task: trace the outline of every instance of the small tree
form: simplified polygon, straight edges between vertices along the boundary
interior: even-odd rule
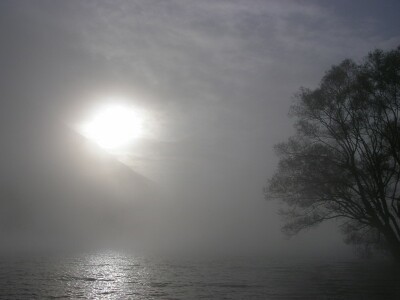
[[[318,224],[328,219],[339,219],[341,228],[348,243],[362,244],[368,247],[378,246],[387,250],[396,258],[400,260],[400,193],[399,188],[400,172],[400,47],[395,50],[387,51],[376,50],[368,55],[360,65],[350,60],[345,60],[340,64],[331,68],[322,79],[319,87],[313,90],[302,88],[296,96],[296,101],[290,112],[296,119],[295,128],[297,133],[285,143],[275,145],[280,159],[277,171],[269,181],[265,190],[266,199],[277,198],[286,203],[285,209],[280,212],[287,218],[283,230],[289,234],[296,234],[301,230]]]

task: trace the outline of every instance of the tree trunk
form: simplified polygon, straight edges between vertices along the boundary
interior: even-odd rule
[[[399,240],[391,229],[392,228],[384,228],[383,233],[388,244],[389,248],[389,250],[392,256],[396,261],[400,262],[400,242]]]

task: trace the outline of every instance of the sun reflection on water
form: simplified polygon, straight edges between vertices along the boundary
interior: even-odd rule
[[[112,253],[103,254],[89,255],[85,259],[77,261],[73,268],[69,267],[68,274],[63,276],[68,282],[69,290],[67,294],[79,295],[85,298],[94,299],[102,298],[113,299],[119,299],[122,294],[128,297],[136,297],[144,294],[148,281],[149,274],[147,269],[144,264],[140,262],[140,258],[127,257],[121,254]]]

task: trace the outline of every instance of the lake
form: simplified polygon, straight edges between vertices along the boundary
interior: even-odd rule
[[[389,261],[372,261],[360,260],[346,261],[322,259],[309,259],[305,260],[260,258],[233,258],[205,259],[201,260],[148,258],[112,253],[59,258],[52,257],[29,259],[2,259],[0,267],[0,298],[5,299],[53,299],[57,298],[120,299],[400,299],[400,273],[397,267]]]

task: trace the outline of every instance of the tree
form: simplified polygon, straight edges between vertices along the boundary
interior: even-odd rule
[[[359,64],[347,59],[327,72],[316,89],[301,88],[295,97],[295,102],[291,108],[291,113],[296,119],[295,127],[296,133],[287,142],[276,145],[276,151],[280,158],[277,170],[268,183],[265,189],[266,199],[281,199],[286,205],[281,212],[286,220],[283,230],[289,234],[295,234],[303,229],[311,227],[330,219],[337,219],[348,243],[352,243],[372,248],[378,247],[389,251],[396,259],[400,260],[400,117],[400,47],[394,50],[388,51],[374,50]]]

